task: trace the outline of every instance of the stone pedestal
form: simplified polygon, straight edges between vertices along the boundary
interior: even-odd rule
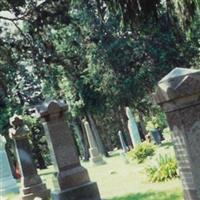
[[[134,147],[141,143],[141,140],[137,125],[133,116],[129,107],[126,107],[126,114],[128,118],[128,127],[131,138],[132,143]]]
[[[96,183],[90,182],[87,170],[80,165],[80,163],[71,132],[69,129],[65,120],[65,113],[67,109],[66,104],[60,102],[53,101],[49,103],[38,107],[37,109],[42,120],[46,135],[49,148],[56,173],[54,178],[54,182],[56,191],[52,195],[53,199],[64,200],[100,200],[100,195]]]
[[[182,180],[185,198],[185,200],[200,200],[200,169],[199,171],[200,163],[200,71],[198,70],[186,69],[180,68],[176,68],[172,71],[159,82],[157,91],[154,97],[157,103],[161,105],[167,116],[167,118],[170,128],[173,132],[172,137],[174,144],[176,155],[178,162],[180,172],[180,176]]]
[[[32,153],[28,139],[28,135],[29,131],[28,126],[24,125],[23,121],[20,116],[14,115],[10,120],[10,124],[14,127],[9,130],[10,137],[14,140],[14,141],[16,149],[19,166],[21,174],[21,195],[23,200],[33,200],[37,197],[39,197],[43,199],[44,200],[48,200],[50,197],[50,191],[48,190],[47,189],[45,184],[43,184],[41,179],[37,173],[37,172],[33,158]]]
[[[19,190],[17,186],[17,183],[15,179],[13,178],[11,170],[8,159],[5,149],[5,145],[6,141],[4,137],[0,135],[0,196],[3,196],[11,192],[16,192],[16,194]]]

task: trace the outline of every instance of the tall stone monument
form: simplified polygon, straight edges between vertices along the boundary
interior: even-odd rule
[[[44,200],[48,200],[50,197],[50,191],[48,190],[47,189],[45,184],[43,184],[41,179],[37,172],[34,161],[33,162],[33,157],[30,145],[28,139],[29,130],[27,126],[24,123],[21,117],[16,115],[15,115],[11,118],[10,119],[10,123],[12,127],[9,131],[10,136],[14,141],[17,154],[17,157],[21,174],[22,175],[21,180],[21,191],[22,200],[33,200],[37,197],[39,197],[43,199]]]
[[[102,156],[99,152],[97,146],[93,135],[89,124],[88,121],[84,120],[83,121],[86,132],[90,148],[89,149],[90,156],[90,160],[94,165],[98,165],[105,164],[104,160],[103,160]]]
[[[128,127],[130,134],[133,146],[135,147],[137,145],[141,143],[141,140],[137,125],[133,116],[129,107],[126,107],[126,114],[128,118]]]
[[[158,83],[158,87],[155,96],[154,95],[156,101],[162,108],[165,111],[170,128],[173,132],[172,137],[174,144],[176,155],[178,162],[181,177],[183,185],[184,193],[185,200],[200,200],[200,169],[199,171],[200,163],[200,71],[198,70],[179,68],[175,68]]]
[[[17,186],[17,183],[15,179],[13,178],[11,170],[8,159],[5,149],[5,145],[6,141],[4,137],[0,135],[0,196],[3,196],[9,193],[10,192],[18,192],[19,190]]]
[[[69,129],[65,120],[65,115],[67,108],[65,104],[61,102],[52,101],[42,106],[39,106],[37,109],[42,120],[46,135],[49,148],[56,173],[54,179],[55,186],[56,190],[52,195],[53,199],[64,200],[100,200],[100,196],[97,185],[96,183],[90,181],[87,170],[81,166],[70,129]]]

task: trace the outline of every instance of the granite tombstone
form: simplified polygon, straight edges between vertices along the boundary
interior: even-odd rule
[[[179,164],[180,176],[182,180],[184,192],[185,200],[200,200],[200,172],[199,168],[200,158],[200,95],[200,71],[198,70],[180,68],[176,68],[173,70],[158,83],[158,87],[155,96],[154,95],[156,101],[163,109],[165,111],[170,128],[173,132],[172,137],[174,144],[177,159]]]
[[[98,188],[96,183],[90,181],[89,176],[87,170],[80,165],[80,163],[71,132],[65,120],[65,114],[67,110],[67,106],[62,102],[52,101],[48,103],[37,107],[37,109],[39,114],[42,120],[46,135],[49,148],[54,166],[56,172],[54,178],[55,190],[52,195],[53,199],[64,200],[100,200],[100,196]]]
[[[21,181],[21,191],[22,200],[32,200],[38,197],[42,198],[44,200],[48,200],[50,197],[50,192],[46,187],[46,186],[42,181],[40,177],[37,173],[37,170],[35,164],[33,160],[33,157],[30,145],[28,139],[29,130],[27,126],[24,123],[21,117],[22,116],[15,115],[11,118],[10,119],[10,123],[12,127],[9,131],[10,136],[14,141],[17,154],[17,157],[19,165],[21,176],[22,174]]]

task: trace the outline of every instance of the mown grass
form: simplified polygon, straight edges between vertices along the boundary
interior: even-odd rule
[[[182,194],[180,192],[174,191],[173,193],[171,192],[172,193],[162,192],[153,192],[139,193],[131,195],[124,196],[122,197],[112,198],[112,200],[179,200],[183,199]]]
[[[91,180],[97,182],[101,195],[102,199],[107,200],[182,200],[183,198],[181,184],[179,179],[174,179],[170,181],[159,183],[153,183],[149,182],[144,169],[149,160],[142,164],[138,164],[135,162],[127,164],[124,159],[120,154],[119,151],[111,152],[111,158],[104,158],[107,164],[99,166],[94,166],[90,163],[86,162],[82,163],[83,166],[88,169]],[[49,189],[53,190],[54,189],[52,177],[53,175],[53,167],[51,166],[47,169],[39,171],[39,173]],[[174,154],[173,149],[171,144],[167,143],[158,147],[156,151],[155,155],[167,153],[168,154]],[[7,200],[12,200],[19,199],[19,195],[15,194],[11,194],[7,196]]]

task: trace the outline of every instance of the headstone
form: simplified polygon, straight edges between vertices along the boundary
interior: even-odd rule
[[[87,136],[90,148],[89,149],[90,156],[90,160],[94,165],[98,165],[105,164],[105,163],[101,155],[98,150],[95,140],[90,127],[89,123],[85,120],[86,121],[83,121]]]
[[[81,166],[70,129],[69,129],[65,120],[65,115],[67,107],[63,102],[52,101],[48,103],[38,107],[37,109],[42,120],[47,140],[55,170],[56,171],[54,179],[55,192],[52,195],[53,199],[64,200],[100,200],[100,196],[97,185],[96,183],[90,181],[87,170]]]
[[[118,134],[122,148],[122,149],[125,154],[128,150],[128,148],[125,143],[122,133],[123,132],[119,130],[118,133]]]
[[[141,140],[140,135],[138,130],[137,125],[133,116],[129,107],[126,107],[126,114],[128,118],[128,127],[132,142],[132,143],[134,147],[141,143]]]
[[[43,184],[41,179],[37,172],[34,161],[33,162],[33,157],[30,145],[28,139],[29,130],[27,126],[24,123],[21,117],[16,115],[15,115],[11,118],[10,119],[10,123],[12,127],[9,131],[10,136],[14,141],[17,154],[17,157],[19,165],[21,176],[21,195],[23,200],[32,200],[38,197],[42,198],[44,200],[48,200],[50,196],[50,191],[48,190],[47,189],[45,184]]]
[[[166,76],[158,83],[158,88],[154,97],[157,103],[161,105],[167,116],[168,123],[172,132],[172,139],[174,143],[175,150],[180,172],[180,176],[182,180],[184,191],[185,200],[200,200],[200,169],[199,171],[200,163],[200,71],[196,70],[180,68],[175,68]]]
[[[16,180],[13,178],[11,170],[8,159],[5,149],[5,145],[6,141],[4,137],[0,135],[0,196],[3,196],[11,192],[16,192],[16,194],[19,190],[18,189]]]
[[[155,128],[150,131],[153,139],[156,145],[157,143],[157,145],[161,144],[161,136],[157,128]]]

